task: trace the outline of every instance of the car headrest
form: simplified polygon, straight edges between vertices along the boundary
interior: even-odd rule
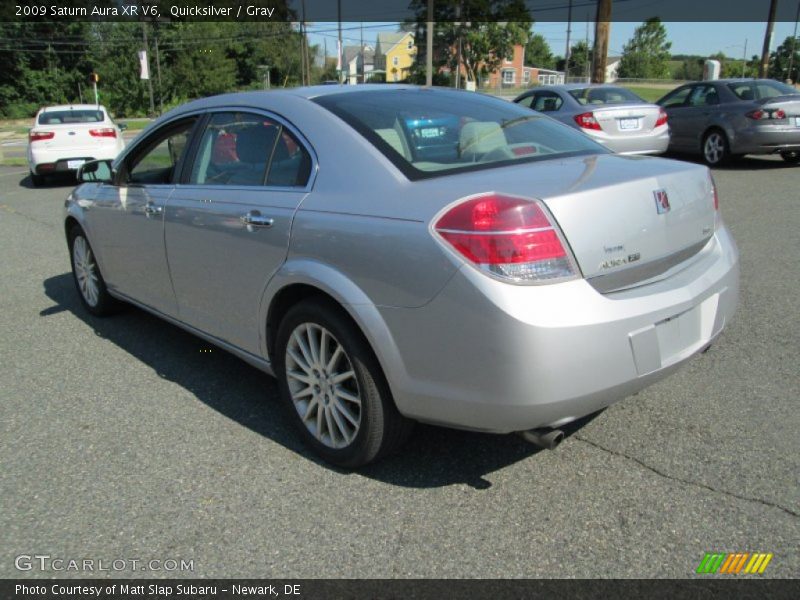
[[[740,98],[743,100],[753,100],[754,98],[754,94],[752,89],[746,88],[740,93]]]
[[[484,122],[475,121],[466,123],[462,128],[460,134],[460,150],[463,157],[472,157],[485,154],[498,148],[507,147],[507,141],[500,125],[494,121]]]
[[[275,142],[277,134],[277,128],[270,126],[255,125],[241,130],[237,132],[236,143],[236,152],[240,161],[248,163],[259,164],[266,164]]]

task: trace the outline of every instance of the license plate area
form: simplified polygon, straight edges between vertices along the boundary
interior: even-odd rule
[[[86,160],[82,159],[78,160],[68,160],[67,163],[67,169],[73,170],[77,170],[78,169],[84,164],[85,164]]]
[[[624,131],[638,130],[640,127],[640,120],[637,118],[623,118],[619,120],[619,130]]]

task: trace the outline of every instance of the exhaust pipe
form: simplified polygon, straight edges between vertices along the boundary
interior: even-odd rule
[[[559,429],[539,428],[520,432],[520,435],[527,441],[541,448],[545,449],[554,450],[563,440],[565,436],[564,432]]]

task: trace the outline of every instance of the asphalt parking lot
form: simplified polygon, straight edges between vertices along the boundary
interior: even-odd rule
[[[800,169],[773,158],[751,158],[715,172],[723,213],[741,250],[742,285],[740,310],[716,345],[672,377],[617,404],[572,433],[556,451],[539,451],[515,436],[491,436],[419,426],[403,453],[356,473],[338,471],[316,461],[298,441],[279,405],[273,380],[235,358],[135,308],[109,319],[95,319],[81,309],[71,278],[60,213],[69,183],[31,189],[24,168],[0,168],[0,332],[1,528],[4,538],[0,577],[85,576],[93,573],[17,571],[14,558],[23,554],[45,554],[66,559],[193,560],[190,573],[122,571],[117,576],[280,577],[691,577],[706,552],[771,552],[775,556],[762,577],[796,577],[800,572],[800,376]]]

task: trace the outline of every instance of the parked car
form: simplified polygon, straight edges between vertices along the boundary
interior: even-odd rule
[[[708,165],[720,166],[732,158],[748,154],[780,154],[788,163],[800,164],[800,91],[781,82],[764,79],[725,79],[690,83],[679,87],[656,102],[665,109],[668,115],[672,133],[669,150],[701,154]]]
[[[495,433],[524,432],[534,442],[550,448],[563,437],[560,427],[648,386],[709,346],[732,317],[738,298],[738,252],[719,214],[716,189],[705,166],[648,157],[619,156],[569,127],[513,103],[474,93],[396,85],[372,85],[231,94],[191,102],[160,117],[115,160],[86,163],[65,205],[65,228],[77,290],[84,307],[94,315],[110,314],[119,300],[139,306],[227,350],[278,378],[280,395],[305,441],[326,460],[348,467],[363,465],[398,447],[414,421]],[[433,114],[439,125],[459,123],[457,154],[418,157],[409,123]]]
[[[669,144],[670,134],[666,113],[658,106],[648,103],[628,89],[604,84],[567,84],[538,87],[528,91],[515,98],[514,102],[542,113],[583,132],[613,151],[622,154],[660,154],[665,152]]]
[[[42,185],[45,176],[73,173],[87,161],[98,159],[114,159],[125,146],[120,127],[113,121],[104,106],[79,104],[75,105],[51,106],[40,109],[35,116],[33,127],[29,130],[27,154],[31,181],[34,186]]]

